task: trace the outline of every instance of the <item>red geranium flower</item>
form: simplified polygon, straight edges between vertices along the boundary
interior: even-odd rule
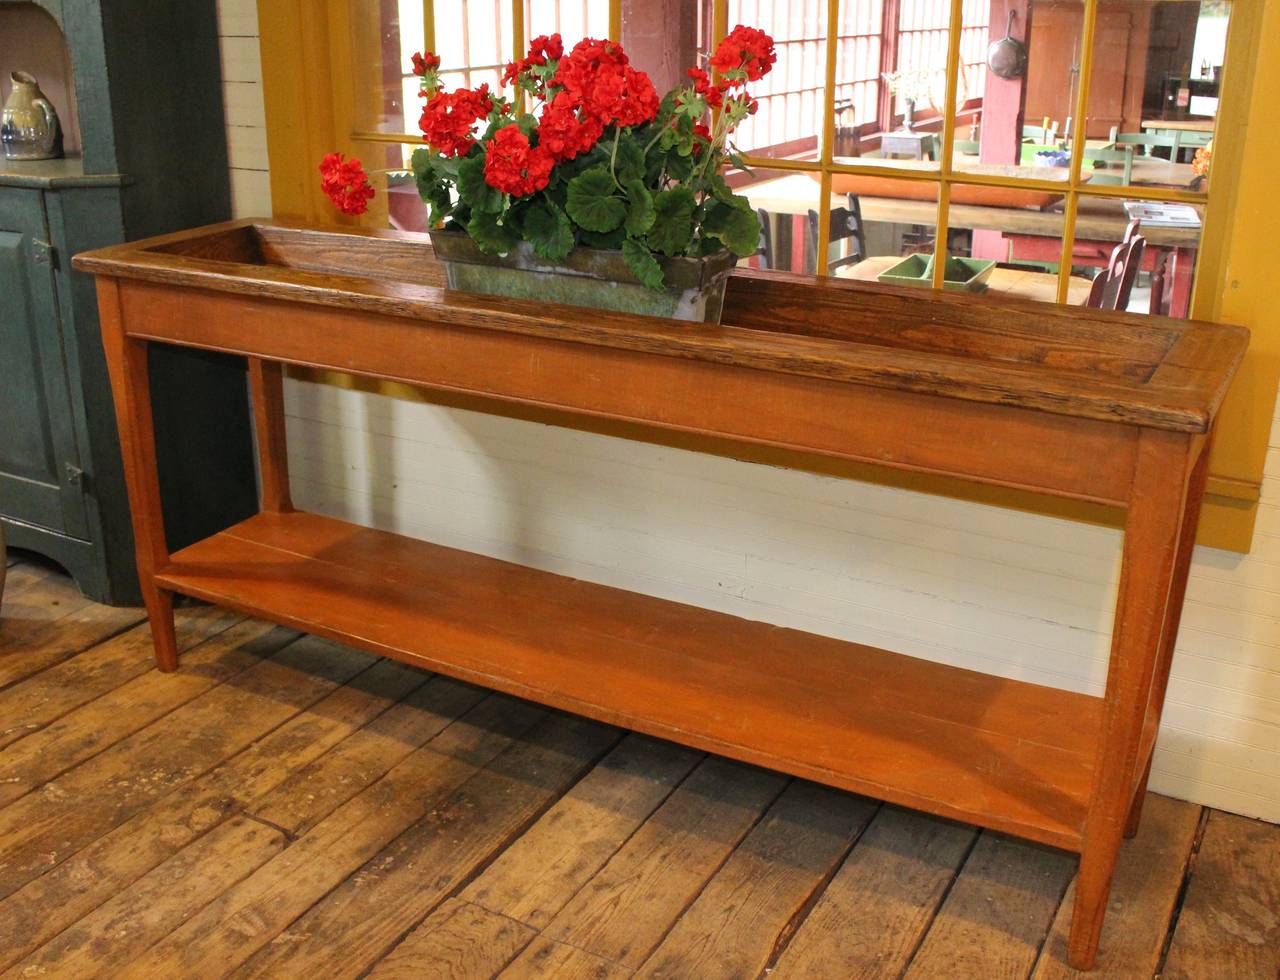
[[[573,101],[605,125],[615,123],[621,126],[630,126],[649,121],[656,116],[659,104],[658,96],[647,74],[630,67],[625,51],[614,42],[587,38],[578,43],[560,62],[552,84],[563,88]]]
[[[757,80],[769,72],[776,60],[773,38],[761,30],[739,25],[721,42],[710,61],[711,66],[719,73],[726,74],[738,71],[745,72],[745,78],[729,79],[729,86],[733,87]]]
[[[445,156],[464,156],[475,143],[473,131],[475,123],[487,117],[493,106],[493,101],[488,91],[488,85],[484,84],[475,90],[461,89],[451,93],[439,92],[432,96],[425,105],[419,124],[426,142]]]
[[[695,67],[687,70],[688,77],[694,81],[694,89],[697,94],[703,96],[709,108],[719,108],[723,103],[723,97],[729,86],[727,82],[713,83],[708,73],[703,69]]]
[[[554,160],[543,147],[532,147],[518,125],[512,124],[500,128],[486,145],[485,180],[490,186],[516,197],[526,196],[547,187]]]
[[[319,168],[322,175],[322,190],[343,213],[357,215],[365,213],[368,208],[368,201],[374,196],[375,192],[359,159],[344,160],[342,153],[331,153],[324,157]]]
[[[503,86],[512,84],[530,68],[544,66],[550,61],[563,57],[563,46],[561,35],[557,33],[549,36],[544,35],[536,38],[531,42],[527,56],[523,59],[507,63],[501,82]]]
[[[603,134],[604,124],[591,114],[582,115],[579,103],[566,92],[562,91],[543,109],[538,129],[538,146],[548,152],[556,162],[570,160],[594,147]]]
[[[425,75],[428,70],[438,70],[441,64],[441,60],[439,56],[431,52],[421,53],[414,52],[411,57],[413,68],[413,74],[420,76]]]

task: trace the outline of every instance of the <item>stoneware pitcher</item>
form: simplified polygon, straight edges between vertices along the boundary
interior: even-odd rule
[[[62,129],[54,107],[41,91],[35,77],[23,71],[11,72],[12,90],[0,113],[0,144],[5,158],[12,160],[37,160],[61,157],[63,153]]]

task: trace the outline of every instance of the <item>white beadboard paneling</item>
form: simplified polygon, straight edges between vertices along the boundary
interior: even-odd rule
[[[257,11],[257,0],[218,0],[217,5],[219,32],[223,37],[259,37],[259,30]]]
[[[258,37],[222,36],[220,40],[223,82],[245,82],[262,84],[262,75]]]
[[[1098,694],[1103,688],[1121,541],[1120,532],[978,505],[325,386],[291,381],[286,391],[294,491],[300,506],[549,570],[997,674]],[[1280,583],[1270,573],[1280,565],[1280,538],[1261,537],[1252,556],[1198,548],[1152,781],[1157,790],[1280,821]]]
[[[253,170],[267,171],[269,166],[265,129],[256,127],[228,126],[227,131],[228,156],[231,169]]]
[[[230,179],[233,218],[256,217],[271,217],[272,207],[269,173],[265,171],[245,170],[231,170]]]
[[[230,127],[252,127],[265,131],[266,122],[262,86],[255,82],[223,82],[224,109],[226,125]]]

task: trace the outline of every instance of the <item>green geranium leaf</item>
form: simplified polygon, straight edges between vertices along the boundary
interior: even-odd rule
[[[630,181],[642,179],[645,172],[645,161],[643,147],[639,145],[629,132],[623,131],[618,138],[618,146],[615,163],[618,180],[626,187]]]
[[[553,261],[561,261],[573,250],[575,243],[574,232],[568,217],[560,208],[550,201],[543,200],[533,203],[524,214],[523,227],[524,235],[537,255]]]
[[[567,207],[569,216],[585,230],[602,233],[612,231],[621,225],[626,214],[626,204],[614,194],[616,187],[607,167],[597,166],[578,175],[568,184]]]
[[[638,237],[645,235],[652,228],[657,214],[653,201],[653,196],[639,179],[632,179],[625,184],[628,198],[628,209],[624,227],[629,234]]]
[[[509,253],[519,241],[519,237],[513,228],[503,223],[495,213],[484,211],[475,211],[466,227],[467,233],[480,249],[488,254],[501,255]]]
[[[649,249],[642,242],[629,238],[622,242],[622,254],[629,268],[647,288],[657,291],[662,291],[664,287],[663,274],[661,267]]]
[[[460,198],[468,204],[473,211],[497,214],[503,210],[504,198],[502,192],[486,183],[484,175],[485,158],[482,153],[464,158],[458,165],[457,187]]]
[[[716,202],[702,223],[702,231],[704,235],[715,238],[736,255],[744,257],[754,254],[759,249],[760,227],[758,216],[746,199],[732,194],[731,203]]]
[[[418,148],[412,155],[411,164],[416,186],[421,198],[430,208],[429,225],[433,227],[440,223],[451,212],[453,204],[448,185],[434,167],[430,151],[425,148]]]
[[[735,196],[722,175],[718,172],[714,172],[708,176],[708,185],[712,196],[717,200],[727,204],[731,204]]]
[[[685,187],[678,186],[659,192],[654,198],[656,217],[652,228],[646,238],[647,244],[653,249],[669,256],[681,255],[690,245],[693,231],[692,217],[696,203],[693,192]]]

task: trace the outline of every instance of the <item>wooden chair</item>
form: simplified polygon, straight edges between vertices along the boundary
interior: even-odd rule
[[[827,273],[834,273],[837,268],[859,262],[867,257],[867,246],[864,226],[858,196],[849,193],[846,197],[846,206],[832,209],[829,216],[829,242],[833,244],[844,241],[852,241],[853,245],[849,254],[828,262]],[[819,211],[808,210],[809,252],[816,257],[820,249],[819,226]],[[818,269],[818,262],[815,257],[814,268]]]
[[[1171,297],[1165,297],[1169,283],[1170,267],[1172,260],[1172,253],[1167,250],[1158,254],[1152,274],[1151,291],[1149,310],[1150,315],[1169,315]]]
[[[1106,268],[1095,277],[1084,306],[1091,308],[1109,310],[1125,310],[1145,251],[1146,238],[1138,233],[1139,222],[1135,220],[1130,222],[1121,243],[1113,250]]]
[[[1098,185],[1132,185],[1135,149],[1133,145],[1120,146],[1113,143],[1102,148],[1089,150],[1088,155],[1095,165],[1089,182]],[[1098,163],[1106,164],[1106,169],[1097,168]],[[1117,164],[1119,172],[1111,168]]]

